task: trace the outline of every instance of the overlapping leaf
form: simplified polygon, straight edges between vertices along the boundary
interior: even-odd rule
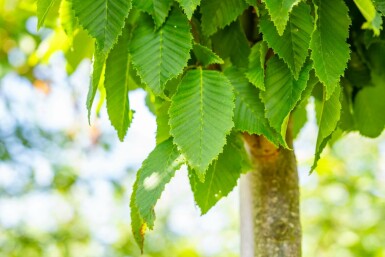
[[[268,48],[265,42],[262,41],[257,43],[252,47],[250,54],[248,58],[249,60],[248,69],[246,73],[246,76],[251,83],[258,88],[262,90],[265,90],[264,81],[265,64],[265,60],[268,49]]]
[[[234,125],[232,120],[234,107],[232,86],[226,77],[222,73],[215,71],[198,69],[188,71],[182,80],[178,88],[177,92],[173,97],[169,112],[170,118],[171,135],[174,137],[174,141],[185,156],[191,168],[195,170],[202,181],[204,180],[205,172],[212,161],[221,153],[226,142],[226,136]]]
[[[273,23],[267,15],[262,16],[260,22],[260,29],[263,34],[263,38],[279,57],[283,59],[294,75],[295,79],[297,79],[308,55],[308,52],[311,36],[313,29],[313,19],[310,13],[310,6],[305,3],[301,3],[294,7],[290,15],[289,21],[282,35],[278,33]]]
[[[326,93],[324,93],[324,97],[321,111],[319,119],[319,131],[318,133],[314,161],[310,172],[312,172],[316,167],[321,154],[327,143],[331,137],[333,132],[336,130],[340,116],[341,107],[340,98],[341,87],[338,85],[328,100],[326,100]]]
[[[87,102],[86,102],[88,113],[88,119],[90,123],[90,116],[93,102],[98,88],[99,84],[104,82],[104,71],[105,67],[106,55],[104,52],[100,51],[97,50],[94,55],[93,60],[93,68],[91,80],[87,97]]]
[[[202,215],[208,212],[222,197],[226,197],[233,189],[236,185],[239,178],[242,172],[242,161],[245,156],[243,142],[239,136],[231,134],[228,139],[228,141],[224,148],[223,152],[219,155],[218,159],[211,164],[206,173],[206,178],[204,182],[201,182],[195,172],[191,170],[189,172],[189,176],[192,192],[193,190],[195,202],[201,210]]]
[[[385,77],[382,71],[379,77],[375,73],[373,79],[376,86],[367,86],[360,90],[357,94],[354,99],[354,110],[354,119],[356,126],[360,133],[365,136],[374,138],[379,136],[382,132],[384,128],[385,124],[385,115],[384,117],[385,103],[384,99],[385,93]],[[384,63],[384,59],[383,61],[385,51],[383,51],[381,55],[381,50],[377,48],[375,54],[380,57],[377,59],[382,59],[382,63]],[[383,65],[381,65],[381,70],[383,69]]]
[[[352,93],[347,90],[341,90],[341,113],[340,120],[338,126],[339,129],[346,132],[357,130],[357,127],[354,120],[352,104]],[[346,79],[342,79],[344,80],[341,80],[341,84],[342,88],[346,88],[351,85],[348,84],[350,83]]]
[[[145,233],[147,229],[147,225],[143,219],[140,215],[138,208],[136,204],[136,194],[138,185],[136,182],[133,187],[133,189],[130,201],[130,208],[131,226],[133,235],[136,242],[140,248],[143,254],[143,250]],[[137,180],[138,178],[139,172],[138,174],[137,172]]]
[[[376,10],[374,5],[372,1],[370,0],[354,0],[354,2],[362,14],[368,22],[370,22],[375,18],[376,14]]]
[[[192,19],[191,18],[195,10],[199,4],[201,0],[177,0],[181,6],[185,13],[188,19]]]
[[[294,108],[301,97],[302,92],[306,88],[309,77],[309,72],[311,68],[311,64],[308,62],[300,72],[298,80],[295,80],[289,69],[282,60],[275,56],[268,61],[267,66],[265,84],[265,91],[261,92],[262,103],[264,102],[266,111],[266,115],[271,125],[280,134],[283,141],[285,139],[288,120],[291,112]]]
[[[384,42],[377,42],[379,43],[372,44],[370,48],[367,56],[370,63],[372,82],[376,85],[383,85],[385,82],[385,73],[383,68],[385,67],[385,46]]]
[[[234,88],[235,98],[234,123],[235,129],[252,134],[264,135],[265,137],[276,145],[283,144],[284,143],[274,129],[270,125],[265,116],[265,106],[261,101],[259,95],[260,91],[250,84],[248,81],[240,71],[234,68],[229,68],[225,70],[225,74],[230,81]]]
[[[155,23],[157,27],[159,27],[163,24],[166,19],[168,15],[173,1],[171,0],[164,0],[158,1],[160,0],[133,0],[133,6],[141,10],[146,12],[152,16]]]
[[[291,115],[292,121],[293,119],[292,134],[294,139],[296,138],[307,121],[307,112],[306,108],[308,103],[309,97],[310,97],[312,93],[314,88],[319,82],[318,78],[316,78],[314,71],[315,70],[311,70],[309,76],[309,80],[308,80],[306,88],[302,92],[300,100]]]
[[[84,59],[85,58],[92,59],[94,52],[95,42],[84,30],[80,29],[76,31],[76,32],[71,39],[73,46],[64,53],[67,63],[67,72],[71,73],[75,71],[78,66]]]
[[[270,15],[271,19],[276,27],[279,35],[283,34],[289,19],[289,15],[295,5],[299,3],[302,0],[264,0],[265,3]]]
[[[202,16],[202,28],[204,33],[209,36],[215,33],[219,29],[221,29],[228,25],[236,19],[248,6],[243,0],[202,0],[201,4],[200,9]]]
[[[119,138],[122,142],[126,134],[127,130],[131,123],[132,119],[132,112],[130,109],[128,94],[129,88],[129,77],[130,61],[128,49],[129,49],[129,32],[127,28],[125,28],[123,33],[118,40],[118,42],[110,52],[106,61],[105,76],[105,82],[104,84],[106,91],[107,108],[109,119],[116,130]]]
[[[78,19],[80,25],[89,32],[90,35],[96,39],[100,50],[106,53],[111,49],[116,42],[118,37],[121,33],[125,20],[128,15],[131,8],[131,0],[72,0],[75,15]]]
[[[37,0],[37,10],[38,26],[36,27],[40,28],[44,23],[46,17],[48,13],[53,6],[57,0]]]
[[[350,55],[349,45],[345,42],[349,34],[350,19],[348,15],[348,9],[343,0],[316,0],[316,27],[312,35],[310,46],[312,51],[311,56],[316,75],[326,88],[326,100],[330,97],[334,90],[339,84],[340,77],[343,73],[347,65]]]
[[[131,215],[133,232],[138,243],[142,248],[144,238],[144,234],[146,227],[152,229],[154,224],[155,217],[154,208],[166,185],[171,179],[184,162],[184,160],[179,153],[171,138],[156,146],[156,147],[145,160],[137,174],[137,178],[134,185],[134,191],[131,197],[131,206],[135,206]]]
[[[155,111],[156,113],[156,121],[157,125],[156,138],[156,143],[158,144],[166,140],[171,137],[170,133],[169,118],[168,112],[170,105],[170,101],[162,101],[164,102],[158,104]]]
[[[63,29],[69,37],[73,37],[74,29],[76,25],[76,21],[74,12],[72,9],[72,0],[61,0],[61,2],[59,12],[60,22]]]
[[[354,0],[354,2],[360,11],[363,16],[365,17],[366,21],[363,25],[362,28],[366,29],[370,29],[373,30],[374,34],[378,36],[380,35],[380,31],[382,23],[381,15],[377,13],[374,3],[370,0]]]
[[[193,49],[194,54],[200,63],[204,66],[206,66],[212,64],[223,64],[224,62],[221,58],[210,49],[206,47],[199,44],[194,44]]]
[[[301,130],[306,123],[307,121],[307,115],[306,104],[304,104],[296,107],[292,113],[293,126],[292,130],[292,134],[294,139],[298,136]]]
[[[217,33],[212,37],[213,47],[214,51],[221,57],[225,59],[225,58],[230,57],[232,64],[238,67],[243,68],[248,68],[248,58],[250,53],[250,49],[248,41],[238,21],[233,23]]]
[[[189,25],[186,16],[178,10],[173,10],[167,20],[160,29],[155,30],[151,19],[144,19],[141,24],[134,32],[131,43],[131,52],[133,62],[138,71],[139,75],[142,79],[151,89],[157,95],[162,95],[165,83],[182,72],[190,56],[190,51],[192,47],[192,38]]]
[[[245,0],[245,2],[251,6],[256,6],[257,4],[257,0]]]
[[[160,197],[166,185],[174,175],[176,170],[178,170],[184,162],[184,160],[179,153],[171,138],[156,146],[157,147],[150,154],[143,163],[141,168],[138,172],[137,188],[136,195],[136,203],[139,213],[150,229],[153,227],[155,216],[153,209],[157,201]]]
[[[381,12],[382,15],[385,16],[385,0],[376,0],[372,1],[374,2],[376,9],[380,12]]]

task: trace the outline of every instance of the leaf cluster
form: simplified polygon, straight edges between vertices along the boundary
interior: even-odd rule
[[[62,0],[60,10],[63,29],[70,36],[78,29],[84,29],[95,41],[92,78],[86,105],[90,114],[93,101],[98,90],[105,92],[108,113],[112,124],[117,131],[119,138],[123,140],[135,114],[130,108],[128,91],[141,87],[149,93],[149,104],[156,117],[158,128],[156,137],[157,145],[138,172],[131,200],[133,232],[138,243],[142,246],[146,229],[154,227],[154,207],[166,185],[183,163],[187,164],[191,187],[197,204],[204,214],[222,197],[227,195],[236,184],[241,173],[250,168],[240,134],[245,133],[263,135],[278,147],[288,148],[285,139],[289,122],[292,122],[296,134],[306,122],[306,105],[310,97],[314,96],[319,128],[313,171],[323,149],[332,137],[357,129],[364,136],[377,137],[385,126],[385,102],[381,99],[385,94],[385,35],[382,29],[385,1],[359,0],[350,1],[336,0],[262,0],[169,0],[165,1],[147,0]],[[39,26],[43,24],[46,15],[58,0],[38,0]]]

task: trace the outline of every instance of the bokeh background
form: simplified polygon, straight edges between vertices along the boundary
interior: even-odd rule
[[[48,27],[37,30],[36,5],[33,0],[0,0],[0,257],[119,257],[140,256],[140,252],[133,239],[130,228],[129,199],[136,171],[155,144],[155,120],[146,104],[149,100],[144,91],[139,88],[130,92],[131,107],[136,111],[133,123],[124,142],[119,142],[110,124],[101,97],[89,126],[87,119],[85,101],[88,88],[92,48],[92,43],[84,31],[77,33],[75,37],[69,38],[61,31],[53,28],[57,19],[47,19]],[[336,136],[323,155],[316,172],[309,176],[310,166],[312,162],[317,129],[314,116],[314,104],[311,100],[308,106],[308,123],[301,131],[295,142],[301,183],[301,209],[303,229],[303,256],[336,256],[340,257],[361,256],[385,257],[385,137],[366,139],[354,133],[343,137]],[[238,187],[206,215],[201,217],[193,199],[185,171],[183,167],[168,186],[156,208],[157,218],[154,231],[148,233],[143,256],[192,257],[204,256],[227,257],[239,256],[239,204]],[[80,58],[89,52],[89,59]],[[70,42],[77,46],[70,48]]]

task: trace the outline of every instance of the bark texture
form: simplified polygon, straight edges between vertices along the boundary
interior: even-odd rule
[[[253,239],[253,246],[242,241],[241,246],[242,257],[301,257],[301,230],[299,208],[299,191],[298,176],[295,156],[293,151],[281,148],[277,148],[262,136],[244,134],[244,137],[246,146],[254,166],[254,170],[245,176],[241,182],[241,201],[241,218],[253,220],[241,220],[241,241]],[[292,140],[289,127],[287,142],[292,149]],[[252,215],[245,214],[248,208],[252,210]],[[253,233],[245,226],[253,225]]]

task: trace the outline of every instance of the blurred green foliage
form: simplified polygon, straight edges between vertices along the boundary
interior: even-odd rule
[[[384,245],[385,239],[385,190],[384,186],[385,178],[385,150],[384,137],[375,140],[365,139],[354,133],[335,143],[319,166],[317,174],[313,174],[309,182],[302,187],[302,200],[301,205],[304,234],[304,256],[367,256],[380,257],[385,256],[385,249]]]

